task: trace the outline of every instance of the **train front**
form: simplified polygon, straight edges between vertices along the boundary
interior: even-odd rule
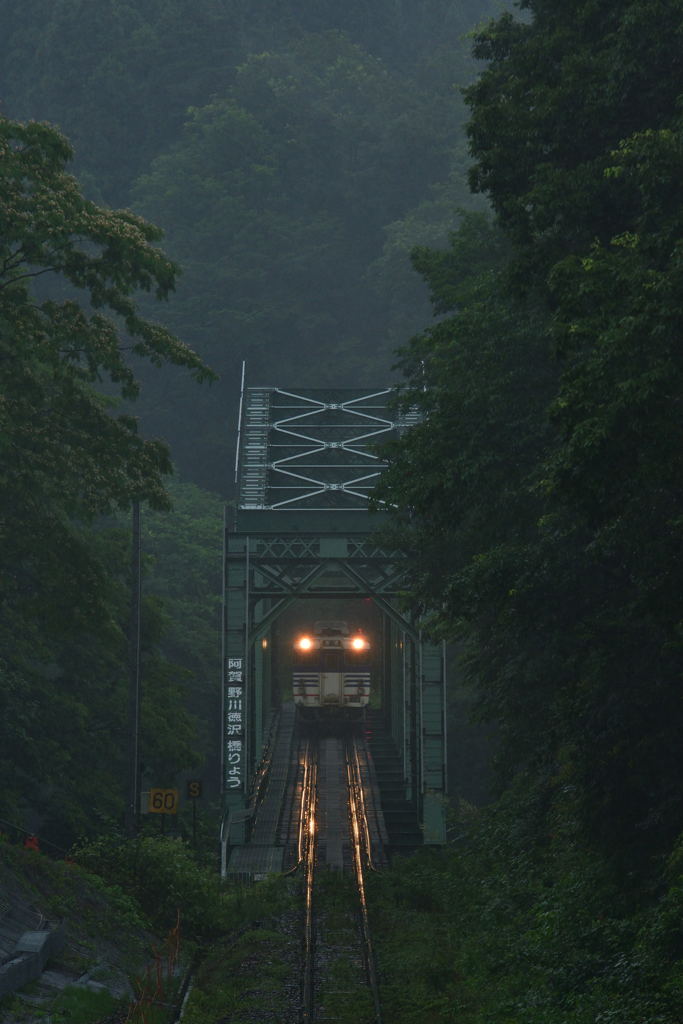
[[[298,636],[294,644],[295,660],[293,670],[293,699],[300,717],[305,720],[321,722],[348,721],[362,721],[370,696],[370,643],[361,630],[350,630],[346,622],[339,620],[322,620],[314,623],[311,631]]]

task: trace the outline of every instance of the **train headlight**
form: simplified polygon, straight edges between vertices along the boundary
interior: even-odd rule
[[[296,647],[300,650],[304,651],[308,651],[312,649],[313,645],[313,640],[307,636],[303,636],[298,639],[296,643]]]
[[[352,639],[351,643],[352,649],[358,651],[365,650],[368,646],[367,641],[363,637],[357,636]]]

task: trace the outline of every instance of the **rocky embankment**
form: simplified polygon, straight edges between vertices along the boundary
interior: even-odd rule
[[[128,1006],[158,960],[153,953],[163,946],[148,928],[136,904],[118,889],[72,863],[52,861],[41,853],[0,842],[0,1024],[43,1024],[48,1017],[58,1022],[75,1015],[72,1008],[78,1006],[80,1016],[103,1019]]]

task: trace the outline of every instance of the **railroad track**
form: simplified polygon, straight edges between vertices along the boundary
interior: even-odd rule
[[[299,755],[303,773],[297,833],[297,867],[303,875],[304,909],[301,1015],[302,1024],[341,1019],[334,1007],[346,1001],[358,1006],[356,990],[365,989],[364,1008],[357,1018],[359,1024],[382,1024],[380,994],[370,929],[366,891],[366,872],[373,869],[373,830],[370,823],[362,765],[366,757],[362,742],[353,737],[304,740]],[[331,913],[329,907],[331,877],[337,892],[353,878],[353,911],[349,906],[341,915],[346,918],[340,925],[338,905]]]
[[[298,847],[299,863],[303,867],[304,887],[304,937],[302,991],[302,1023],[309,1024],[314,1020],[314,959],[315,954],[314,929],[314,890],[317,835],[316,821],[318,764],[317,759],[317,746],[313,746],[311,742],[307,740],[304,753],[304,776],[302,789]]]
[[[346,759],[349,807],[349,820],[352,842],[354,869],[359,903],[363,957],[368,984],[372,997],[376,1024],[382,1024],[381,1005],[375,955],[371,937],[365,883],[365,870],[374,869],[372,846],[357,741],[352,739],[347,742]]]

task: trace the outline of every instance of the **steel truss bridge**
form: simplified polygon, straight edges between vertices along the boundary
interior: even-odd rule
[[[401,761],[405,797],[415,808],[426,844],[445,842],[446,734],[444,650],[424,639],[419,622],[403,612],[399,597],[406,584],[401,556],[382,547],[374,535],[383,516],[368,509],[369,498],[385,466],[376,447],[409,428],[416,418],[411,413],[400,415],[390,409],[391,389],[288,390],[275,387],[243,388],[235,473],[240,492],[237,506],[226,515],[224,551],[222,744],[223,826],[224,845],[233,848],[248,843],[250,806],[267,744],[274,711],[291,697],[291,675],[281,669],[277,639],[278,625],[294,601],[316,602],[315,618],[325,617],[324,601],[354,599],[374,602],[381,622],[381,674],[372,684],[379,693],[383,717]]]

